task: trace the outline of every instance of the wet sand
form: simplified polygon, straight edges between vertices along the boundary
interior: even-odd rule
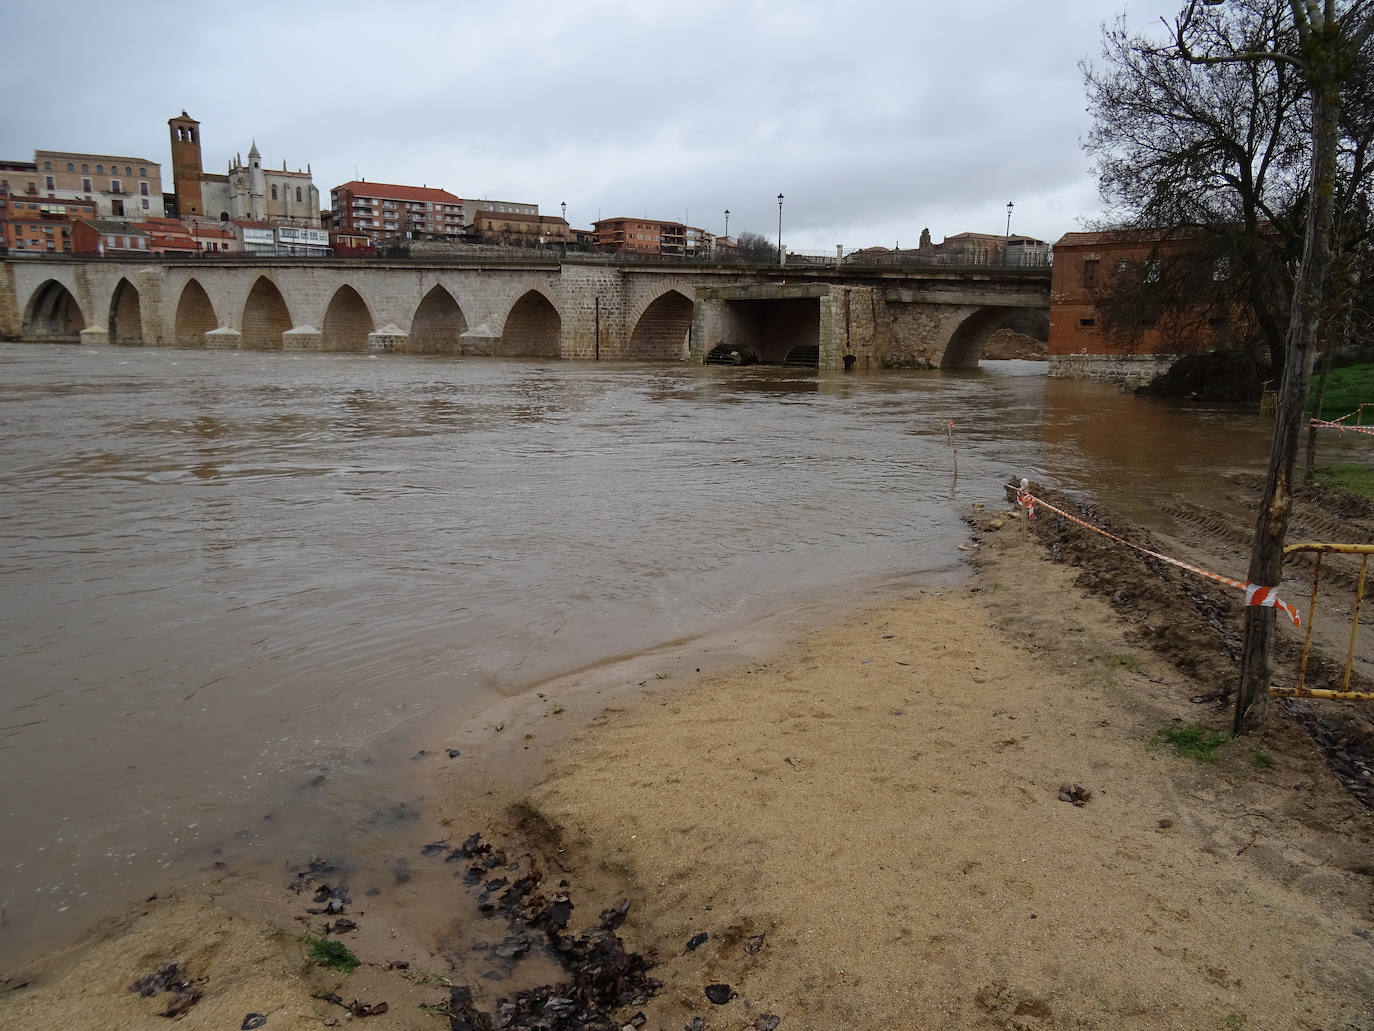
[[[1199,764],[1151,742],[1157,730],[1183,722],[1223,726],[1227,716],[1189,702],[1199,685],[1126,638],[1111,605],[1074,585],[1075,570],[1052,563],[1014,519],[980,538],[976,574],[966,585],[922,591],[821,628],[735,669],[661,681],[653,694],[596,708],[589,698],[558,714],[552,706],[499,719],[486,747],[525,754],[526,732],[540,743],[515,786],[470,781],[432,764],[439,824],[422,830],[453,843],[480,829],[544,869],[546,894],[566,878],[575,904],[571,927],[592,923],[601,908],[629,898],[626,946],[655,955],[664,990],[642,1007],[649,1028],[745,1028],[772,1014],[783,1028],[1374,1028],[1374,914],[1369,865],[1374,819],[1335,782],[1309,738],[1276,713],[1262,736],[1225,744],[1215,765]],[[184,885],[20,973],[28,987],[0,986],[0,1025],[20,1027],[165,1027],[166,995],[141,999],[126,986],[170,959],[203,981],[204,997],[178,1020],[186,1028],[238,1027],[249,1012],[268,1015],[267,1029],[318,1027],[344,1011],[311,993],[390,1003],[367,1027],[437,1028],[444,1019],[418,1007],[444,1004],[452,968],[473,952],[473,899],[440,859],[415,854],[405,870],[348,870],[311,876],[302,896],[286,891],[287,874],[221,874]],[[342,935],[365,964],[347,977],[307,965],[297,935],[330,919],[305,913],[315,881],[349,881],[358,930]],[[542,728],[566,717],[583,725],[555,746]],[[1065,781],[1093,792],[1081,808],[1058,798]],[[704,989],[729,984],[732,998],[717,1006]]]

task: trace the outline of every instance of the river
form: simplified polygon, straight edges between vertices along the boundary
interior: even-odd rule
[[[999,484],[1020,474],[1088,493],[1146,521],[1161,490],[1204,497],[1220,472],[1262,469],[1268,428],[1253,412],[1143,401],[1102,385],[1046,380],[1041,362],[987,362],[978,372],[850,374],[759,367],[725,368],[0,344],[0,798],[0,968],[218,856],[251,847],[288,860],[327,825],[367,834],[371,815],[407,798],[409,761],[424,730],[529,694],[551,677],[673,641],[702,637],[808,600],[853,604],[866,595],[959,577],[966,504],[1001,499]],[[350,785],[324,803],[311,789],[325,771]]]

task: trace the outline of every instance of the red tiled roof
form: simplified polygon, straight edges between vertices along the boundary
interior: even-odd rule
[[[347,190],[359,197],[412,201],[442,202],[448,204],[461,204],[460,198],[442,189],[362,181],[350,181],[333,188],[333,190]]]

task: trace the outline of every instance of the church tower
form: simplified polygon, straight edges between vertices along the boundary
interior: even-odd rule
[[[265,174],[261,168],[261,156],[254,140],[248,156],[250,169],[250,204],[251,216],[253,220],[262,220],[264,215]]]
[[[178,213],[183,216],[199,216],[204,214],[202,190],[202,161],[199,122],[191,117],[183,110],[179,116],[168,120],[172,160],[173,181]]]

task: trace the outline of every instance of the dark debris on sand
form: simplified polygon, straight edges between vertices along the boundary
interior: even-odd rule
[[[491,949],[494,955],[514,963],[536,943],[561,965],[567,976],[559,983],[523,990],[499,999],[493,1012],[478,1010],[471,987],[457,984],[450,989],[449,1007],[450,1031],[616,1031],[628,1024],[638,1028],[646,1021],[640,1012],[618,1020],[611,1016],[619,1010],[642,1007],[663,985],[649,975],[653,963],[645,956],[627,951],[615,931],[624,923],[630,907],[628,900],[601,912],[597,924],[576,934],[566,933],[574,907],[565,882],[552,891],[541,892],[542,876],[536,868],[512,881],[503,875],[514,867],[505,854],[474,834],[443,858],[445,862],[465,862],[464,881],[478,896],[483,913],[506,918],[513,932]]]

